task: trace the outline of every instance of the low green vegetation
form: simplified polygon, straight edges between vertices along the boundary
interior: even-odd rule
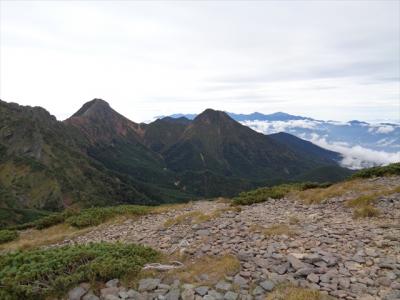
[[[131,205],[121,205],[119,206],[89,208],[78,211],[70,210],[66,210],[61,213],[54,213],[41,218],[32,222],[9,227],[7,229],[16,230],[22,230],[30,228],[33,228],[41,230],[65,222],[70,225],[79,228],[81,228],[98,225],[116,216],[133,215],[142,215],[150,213],[153,211],[153,207],[149,206]]]
[[[1,244],[12,241],[18,238],[18,235],[17,231],[13,230],[9,230],[5,229],[4,230],[0,230],[0,244]]]
[[[395,175],[400,175],[400,163],[395,163],[380,167],[375,167],[361,170],[356,173],[352,175],[352,178],[368,178],[384,176]]]
[[[148,206],[130,205],[120,205],[122,206],[106,207],[102,207],[85,209],[75,215],[70,216],[65,220],[68,224],[78,228],[81,228],[98,225],[116,216],[126,215],[135,216],[143,215],[147,214],[151,212],[152,208]]]
[[[0,256],[0,299],[45,299],[50,296],[61,295],[68,289],[81,282],[93,282],[97,280],[105,281],[114,278],[123,278],[137,275],[144,264],[155,261],[160,257],[159,253],[150,248],[138,245],[115,243],[99,243],[95,244],[66,246],[58,248],[52,248],[44,250],[19,251]]]
[[[302,191],[310,189],[319,188],[323,189],[328,187],[331,185],[328,183],[321,183],[323,184],[306,182],[304,183],[297,183],[276,185],[276,186],[260,188],[246,192],[240,193],[237,197],[233,198],[233,204],[238,205],[250,205],[256,203],[264,202],[271,198],[274,199],[280,199],[286,196],[291,192],[296,191]]]
[[[64,222],[67,217],[71,215],[70,211],[67,210],[61,213],[52,213],[44,216],[34,221],[12,226],[7,227],[8,229],[17,230],[23,230],[31,228],[39,229],[39,230],[47,228]]]
[[[33,222],[50,214],[50,212],[46,211],[31,209],[24,209],[8,208],[2,207],[0,210],[0,229],[7,228],[7,227],[16,226]],[[0,199],[7,199],[7,195],[3,195],[5,191],[1,185],[0,188]]]

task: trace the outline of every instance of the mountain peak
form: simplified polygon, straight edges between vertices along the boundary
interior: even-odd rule
[[[138,139],[138,136],[142,134],[142,128],[138,125],[117,112],[104,100],[95,98],[95,99],[85,103],[78,111],[65,121],[65,123],[72,125],[76,127],[83,128],[83,130],[91,141],[109,141],[118,136],[135,135],[134,139]]]
[[[228,121],[233,121],[233,119],[225,112],[208,108],[200,114],[193,120],[196,122],[203,122],[210,123]]]
[[[102,111],[109,110],[111,109],[109,103],[101,99],[97,98],[94,99],[85,103],[76,113],[72,115],[72,117],[87,116],[91,116],[89,115],[95,114]]]

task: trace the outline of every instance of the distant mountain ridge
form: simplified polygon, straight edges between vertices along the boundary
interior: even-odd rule
[[[282,112],[277,112],[270,114],[265,114],[257,112],[252,113],[248,114],[240,114],[228,112],[224,112],[232,118],[237,121],[244,121],[249,120],[253,121],[257,120],[264,121],[276,121],[299,120],[314,120],[311,118],[293,115]],[[181,118],[183,117],[187,119],[192,120],[198,115],[196,114],[184,114],[178,113],[167,116],[163,116],[163,115],[154,117],[157,119],[162,119],[167,117],[174,118]]]
[[[400,124],[387,122],[379,123],[372,123],[356,120],[352,120],[347,122],[329,121],[318,120],[306,117],[292,115],[285,113],[279,112],[271,114],[256,113],[244,114],[227,113],[235,120],[259,132],[266,134],[271,134],[281,132],[285,132],[312,142],[327,149],[339,152],[344,156],[343,165],[354,168],[370,167],[376,165],[381,165],[400,161]],[[174,114],[173,116],[192,118],[196,115]]]
[[[95,99],[86,103],[74,114],[63,122],[58,121],[40,106],[34,108],[0,101],[0,185],[1,189],[0,210],[33,208],[55,210],[70,206],[109,205],[119,203],[138,203],[147,204],[180,201],[201,197],[232,196],[243,190],[259,186],[304,178],[309,174],[319,174],[318,181],[340,180],[348,175],[349,171],[338,166],[339,154],[321,148],[291,135],[276,135],[268,136],[257,132],[237,122],[224,112],[208,109],[192,120],[183,117],[175,119],[167,117],[148,124],[133,122],[117,112],[104,100]],[[317,171],[323,167],[323,172]]]

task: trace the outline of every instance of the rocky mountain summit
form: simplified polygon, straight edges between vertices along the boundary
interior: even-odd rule
[[[376,206],[382,212],[377,218],[354,219],[352,209],[343,204],[356,196],[356,191],[350,191],[340,196],[331,197],[320,204],[306,204],[293,196],[238,208],[230,206],[223,198],[217,201],[202,201],[179,206],[155,215],[144,216],[138,219],[126,219],[118,223],[101,225],[80,236],[65,240],[57,245],[89,243],[102,241],[145,244],[163,252],[169,259],[166,264],[173,264],[172,259],[184,262],[175,270],[143,273],[136,286],[125,286],[117,280],[107,282],[96,297],[88,285],[82,285],[71,290],[69,294],[69,300],[82,299],[162,299],[205,300],[222,299],[230,300],[273,299],[287,299],[276,294],[275,290],[285,283],[320,291],[320,296],[301,299],[322,299],[324,294],[334,299],[392,300],[400,298],[400,192],[379,196]],[[368,179],[365,184],[390,188],[399,187],[400,177],[389,177]],[[225,268],[218,265],[218,261],[223,262]],[[238,267],[228,268],[236,263]]]

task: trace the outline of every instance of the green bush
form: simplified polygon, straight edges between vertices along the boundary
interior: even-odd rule
[[[299,184],[299,189],[303,191],[305,190],[319,188],[327,188],[331,186],[333,184],[328,182],[324,183],[318,183],[310,182],[306,182],[304,183]]]
[[[149,206],[131,205],[119,205],[121,206],[105,207],[100,207],[85,209],[80,211],[66,210],[61,213],[55,213],[41,218],[32,222],[22,224],[10,227],[8,229],[24,230],[29,228],[44,229],[65,222],[70,225],[76,227],[81,228],[98,225],[118,215],[142,215],[150,213],[153,208]]]
[[[393,175],[400,175],[400,163],[394,163],[386,166],[379,167],[375,167],[361,170],[352,175],[352,178],[368,178],[384,176]]]
[[[323,184],[316,183],[306,182],[304,183],[296,183],[276,185],[276,186],[260,188],[246,192],[240,193],[237,197],[233,198],[233,204],[238,205],[250,205],[256,203],[264,202],[271,198],[274,199],[280,199],[284,197],[292,191],[301,191],[314,188],[325,188],[330,186],[330,183],[321,183]]]
[[[51,215],[50,215],[37,220],[34,222],[33,223],[33,224],[35,228],[40,230],[46,228],[62,223],[65,221],[65,215],[62,213],[56,213]]]
[[[17,231],[13,230],[9,230],[5,229],[4,230],[0,230],[0,244],[8,242],[16,239],[17,237],[18,239],[18,235]]]
[[[138,245],[117,243],[113,244],[107,243],[99,243],[84,245],[73,245],[43,250],[20,251],[0,256],[0,299],[44,299],[50,296],[61,295],[68,289],[82,282],[93,282],[97,280],[106,280],[136,275],[145,263],[154,262],[159,256],[158,252],[150,248]]]
[[[100,224],[118,215],[143,215],[149,213],[151,210],[151,208],[146,206],[130,205],[120,205],[122,206],[109,207],[105,207],[91,208],[82,210],[79,214],[73,215],[67,218],[66,221],[69,225],[80,228],[91,226],[95,226]]]

